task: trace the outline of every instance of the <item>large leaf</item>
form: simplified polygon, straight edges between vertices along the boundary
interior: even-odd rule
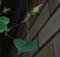
[[[29,52],[34,51],[37,47],[35,43],[31,41],[27,42],[26,42],[23,40],[19,39],[15,39],[14,42],[14,43],[16,47],[20,54],[20,52]]]
[[[0,33],[4,32],[6,27],[6,25],[4,23],[0,22]]]
[[[4,23],[6,26],[8,24],[10,20],[9,19],[9,18],[5,16],[1,16],[0,18],[0,22]]]
[[[23,51],[23,46],[25,42],[26,41],[24,41],[20,39],[14,39],[14,43],[18,51],[21,52]]]

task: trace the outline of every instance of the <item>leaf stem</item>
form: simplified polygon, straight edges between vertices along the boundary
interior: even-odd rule
[[[28,13],[24,20],[20,22],[20,23],[13,26],[8,29],[8,32],[14,28],[15,28],[20,25],[27,22],[30,17],[30,13],[29,15]]]
[[[13,26],[8,29],[8,32],[13,29],[22,24],[23,22],[20,23]]]
[[[5,35],[12,39],[14,39],[14,38],[5,32]]]

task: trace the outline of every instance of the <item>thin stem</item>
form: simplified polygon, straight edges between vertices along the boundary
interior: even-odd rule
[[[27,29],[27,42],[29,40],[29,36],[28,25],[28,19],[26,23]],[[28,0],[27,1],[27,15],[28,13]],[[30,15],[28,15],[27,17],[29,20],[30,16]]]
[[[12,28],[7,29],[10,30],[8,32],[14,28],[22,24],[27,22],[31,16],[35,14],[35,13],[32,12],[32,15],[30,10],[30,12],[28,12],[28,1],[27,3],[27,14],[24,20],[20,22],[20,23],[16,25],[11,27]],[[44,4],[41,4],[37,7],[40,7]]]
[[[5,32],[5,35],[12,39],[14,39],[14,38]]]
[[[24,21],[20,22],[20,23],[9,28],[8,31],[9,31],[15,28],[25,22],[22,22]]]
[[[27,40],[29,40],[29,35],[28,24],[28,20],[26,24],[27,24]]]
[[[30,17],[30,14],[27,14],[27,15],[23,21],[22,21],[18,24],[13,26],[8,29],[8,32],[14,28],[15,28],[20,25],[27,22]]]

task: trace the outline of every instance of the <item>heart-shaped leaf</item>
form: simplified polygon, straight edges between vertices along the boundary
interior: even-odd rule
[[[0,22],[0,33],[4,32],[6,27],[6,25],[4,23]]]
[[[6,26],[8,24],[10,20],[9,19],[9,18],[5,16],[1,16],[0,18],[0,22],[4,23]]]
[[[14,39],[14,43],[16,47],[19,52],[22,52],[24,43],[26,42],[20,39]]]
[[[23,40],[19,39],[15,39],[14,42],[14,43],[16,47],[20,54],[20,52],[29,52],[34,51],[37,47],[35,43],[31,41],[26,42]]]

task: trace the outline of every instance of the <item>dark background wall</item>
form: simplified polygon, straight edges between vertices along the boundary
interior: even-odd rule
[[[33,8],[35,6],[40,5],[38,4],[43,3],[44,4],[41,9],[40,12],[31,17],[29,21],[29,40],[31,40],[35,42],[38,46],[38,49],[32,52],[24,53],[21,55],[19,56],[22,57],[60,57],[60,44],[59,46],[60,40],[60,35],[59,37],[60,33],[60,15],[59,17],[60,13],[60,0],[36,0],[34,1],[32,0],[30,6],[29,5],[29,10]],[[26,39],[27,41],[26,36],[26,25],[19,27],[24,29],[19,30],[18,34],[16,35],[22,37],[23,37],[25,41]],[[22,31],[22,35],[21,33]]]
[[[11,8],[11,11],[6,14],[5,15],[3,12],[2,17],[3,15],[9,17],[10,19],[10,23],[8,24],[8,28],[9,27],[13,26],[17,24],[23,20],[26,12],[26,4],[27,0],[2,0],[2,2],[0,6],[0,12],[2,12],[4,7],[6,6],[7,7]],[[10,55],[11,50],[12,51],[13,42],[12,44],[13,40],[8,37],[5,36],[3,32],[1,35],[0,33],[0,46],[1,46],[0,50],[1,48],[0,52],[1,56],[0,57],[9,57]],[[19,27],[12,29],[8,34],[12,36],[12,37],[16,37],[15,36],[17,32]]]

